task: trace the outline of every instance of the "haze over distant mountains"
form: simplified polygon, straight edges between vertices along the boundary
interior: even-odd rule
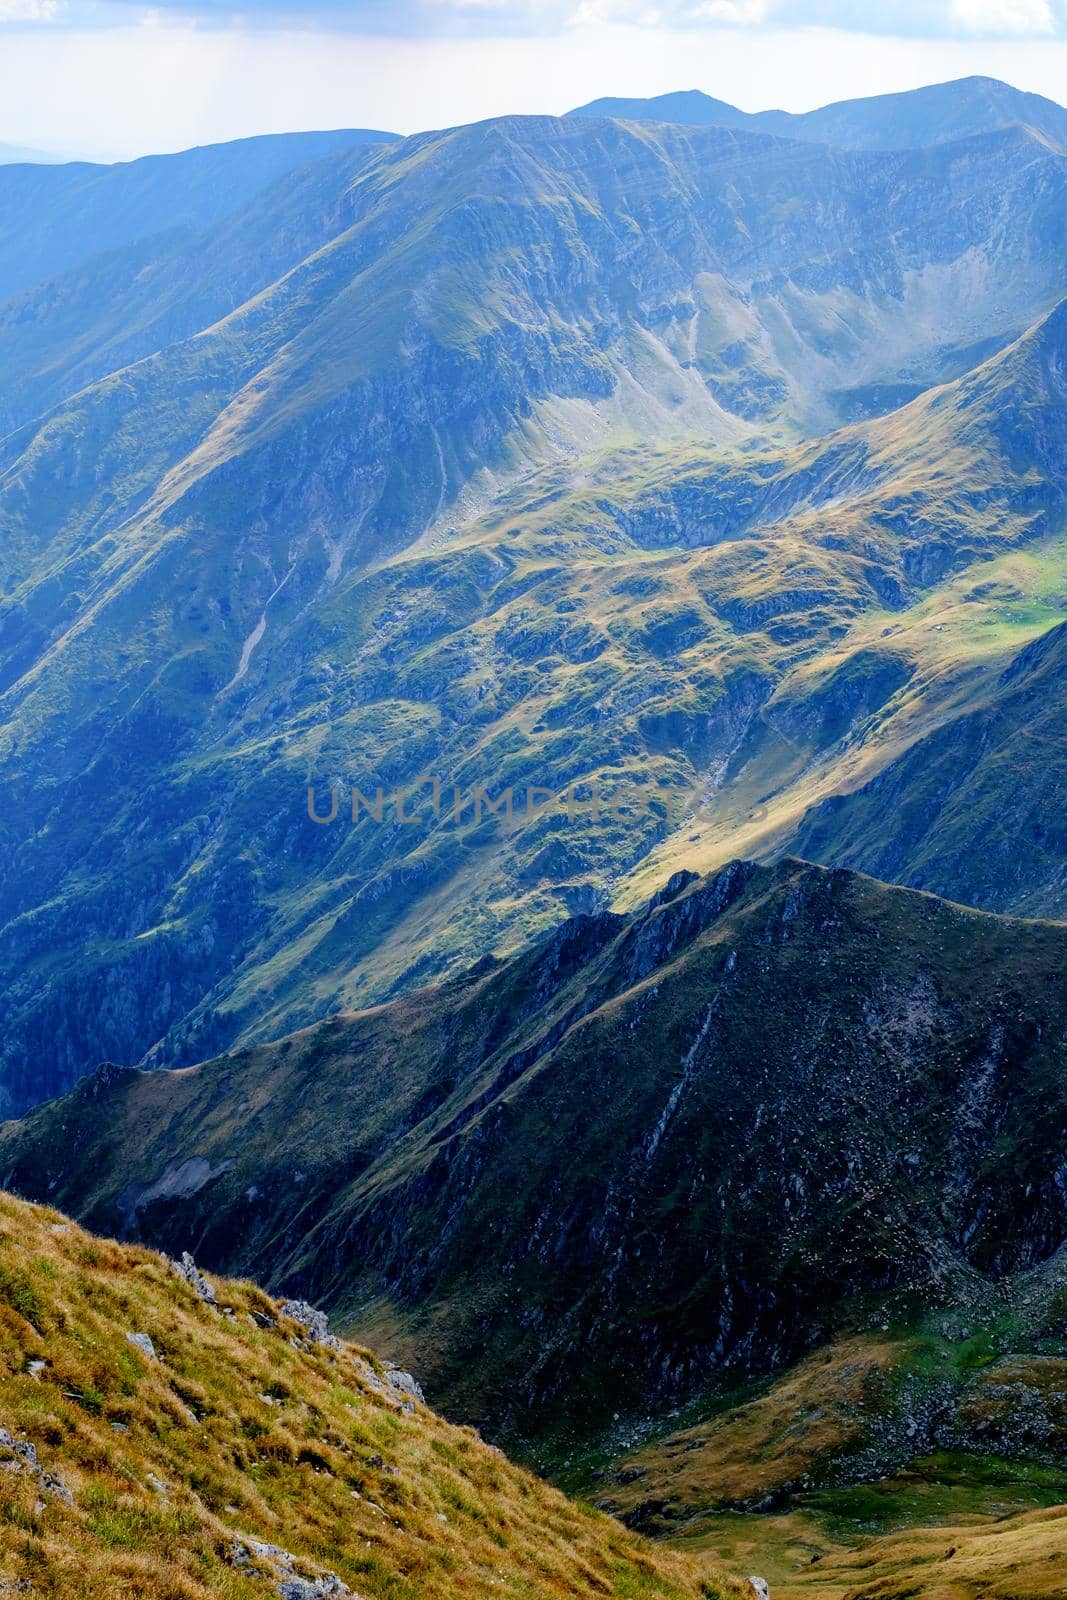
[[[0,295],[5,299],[41,281],[146,238],[184,228],[203,229],[234,211],[274,181],[328,152],[393,141],[397,136],[365,129],[264,136],[110,165],[81,162],[63,163],[58,171],[24,164],[3,173],[0,184],[5,222],[0,222]]]
[[[56,164],[63,162],[65,158],[61,155],[12,144],[0,143],[0,165],[19,163]]]
[[[835,103],[803,114],[772,110],[748,113],[695,89],[643,99],[602,98],[570,112],[570,116],[617,117],[631,120],[673,122],[691,126],[730,127],[849,149],[883,150],[927,147],[1019,125],[1032,129],[1062,151],[1067,143],[1067,111],[1054,102],[989,78],[973,77],[918,90]]]

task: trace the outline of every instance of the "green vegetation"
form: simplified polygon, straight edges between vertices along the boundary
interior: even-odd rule
[[[1005,920],[790,859],[790,850],[1002,913],[1065,916],[1066,339],[1060,240],[1067,178],[1057,110],[979,80],[922,97],[922,149],[869,151],[894,140],[902,103],[827,108],[850,154],[711,128],[509,118],[389,144],[280,144],[27,179],[1,174],[0,282],[21,259],[20,296],[0,302],[0,1072],[4,1114],[81,1085],[0,1134],[4,1176],[93,1224],[313,1298],[425,1376],[433,1395],[587,1497],[818,1600],[1043,1600],[1062,1589],[1065,1318],[1062,1190],[1065,927]],[[309,1572],[335,1566],[360,1595],[697,1594],[700,1578],[387,1393],[370,1358],[303,1342],[258,1289],[226,1287],[232,1318],[198,1303],[157,1257],[102,1243],[11,1204],[0,1249],[7,1526],[0,1580],[59,1594],[157,1594],[161,1562],[176,1600],[259,1589],[232,1541],[267,1539]],[[419,804],[437,778],[448,790],[599,794],[597,813],[503,812],[460,824]],[[411,790],[417,822],[347,823],[352,792]],[[308,819],[307,788],[340,800],[336,825]]]

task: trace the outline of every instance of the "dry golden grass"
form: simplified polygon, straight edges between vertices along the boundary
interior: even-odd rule
[[[869,1540],[855,1549],[833,1553],[796,1579],[775,1587],[775,1600],[1062,1600],[1067,1594],[1067,1506],[1029,1513],[980,1526],[947,1526],[920,1528]]]
[[[842,1340],[804,1360],[768,1393],[642,1448],[622,1464],[624,1477],[636,1470],[641,1475],[624,1484],[612,1485],[607,1498],[616,1511],[628,1516],[644,1501],[669,1503],[672,1517],[680,1522],[718,1504],[753,1502],[799,1480],[826,1462],[849,1454],[865,1443],[865,1413],[884,1402],[885,1381],[900,1351],[890,1342],[857,1337]]]
[[[210,1307],[155,1253],[94,1238],[56,1213],[0,1197],[0,1424],[16,1441],[0,1450],[0,1591],[77,1600],[251,1600],[277,1594],[279,1574],[257,1557],[243,1571],[233,1563],[234,1542],[255,1538],[291,1552],[302,1577],[334,1572],[358,1595],[389,1600],[497,1597],[615,1596],[646,1600],[739,1596],[749,1590],[680,1556],[650,1547],[611,1519],[566,1499],[508,1461],[471,1431],[450,1426],[421,1404],[407,1411],[363,1351],[314,1345],[255,1285],[216,1280],[220,1310]],[[148,1334],[156,1359],[130,1344],[127,1333]],[[23,1441],[36,1449],[39,1473],[18,1460]],[[44,1475],[55,1474],[74,1498],[69,1504]]]

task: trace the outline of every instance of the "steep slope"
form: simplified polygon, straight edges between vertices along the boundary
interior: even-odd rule
[[[188,220],[122,242],[120,229],[116,243],[0,302],[0,432],[17,429],[97,380],[208,329],[332,240],[345,227],[347,187],[378,145],[364,140],[335,147],[317,137],[309,141],[295,136],[295,147],[283,145],[290,158],[277,177],[271,169],[250,173],[242,185],[224,172],[222,206],[188,206]],[[149,195],[170,193],[167,166],[153,178]],[[220,166],[239,165],[240,151],[224,145],[219,153]],[[220,193],[213,185],[208,196],[216,202]]]
[[[708,881],[679,879],[639,915],[580,918],[509,963],[486,962],[464,979],[193,1070],[151,1074],[106,1067],[64,1098],[1,1130],[0,1169],[17,1192],[53,1198],[95,1226],[123,1231],[326,1301],[414,1363],[447,1407],[536,1452],[628,1439],[673,1405],[700,1400],[717,1380],[771,1372],[828,1336],[940,1314],[985,1331],[992,1348],[1025,1349],[1063,1313],[1067,1087],[1061,1057],[1067,1018],[1067,927],[1003,921],[839,871],[788,862],[772,870],[736,864]]]
[[[134,292],[132,331],[118,314],[134,265],[123,257],[111,311],[86,288],[96,322],[84,344],[66,337],[65,311],[33,336],[35,382],[60,348],[69,382],[140,338],[152,345],[274,270],[281,274],[227,316],[84,388],[3,441],[0,466],[2,750],[0,984],[8,1010],[1,1080],[12,1109],[64,1088],[99,1059],[189,1061],[383,995],[433,956],[434,970],[608,898],[676,828],[662,806],[707,792],[785,673],[826,649],[873,609],[899,609],[963,563],[1043,536],[1058,502],[1051,460],[1015,458],[976,399],[973,419],[944,397],[888,428],[790,448],[787,440],[841,412],[884,410],[883,377],[917,388],[973,357],[976,338],[1002,343],[1061,290],[1064,160],[1019,129],[912,155],[839,154],[730,131],[513,118],[313,163],[161,264]],[[659,812],[566,837],[558,817],[465,830],[320,830],[307,819],[307,787],[423,785],[565,788],[590,781],[660,788]],[[28,336],[15,314],[0,329],[5,353]],[[934,516],[922,500],[924,471],[946,505]],[[1023,388],[1014,414],[1031,437]],[[1039,394],[1035,424],[1055,432]]]
[[[1060,461],[1065,442],[1064,315],[1061,307],[1013,346],[953,384],[931,392],[891,415],[784,458],[755,496],[726,492],[727,528],[781,517],[771,536],[796,555],[796,539],[879,561],[878,603],[837,614],[835,636],[790,661],[687,814],[685,826],[652,851],[632,882],[636,894],[681,862],[712,868],[739,848],[768,856],[786,849],[866,870],[990,909],[1062,916],[1066,910],[1056,829],[1037,813],[1055,791],[1058,770],[1051,716],[1044,783],[1033,764],[1014,769],[975,748],[925,780],[927,754],[960,738],[1012,745],[1011,716],[1032,722],[1039,695],[1057,697],[1058,629],[1064,620],[1067,571]],[[648,498],[649,525],[693,538],[706,526],[711,478],[697,466]],[[799,595],[790,596],[779,565],[758,590],[763,604],[796,641]],[[1043,668],[1041,691],[1023,689],[1031,646]],[[935,822],[943,807],[948,822],[939,836]]]
[[[48,1594],[59,1600],[98,1600],[118,1594],[137,1600],[199,1600],[222,1594],[235,1600],[313,1600],[317,1597],[600,1596],[608,1593],[663,1600],[701,1595],[726,1600],[751,1589],[642,1544],[615,1522],[569,1503],[466,1431],[450,1427],[414,1398],[410,1379],[329,1334],[323,1318],[304,1305],[278,1305],[250,1283],[209,1282],[193,1268],[88,1235],[56,1213],[2,1197],[0,1214],[0,1581],[6,1593]]]
[[[183,228],[205,229],[286,173],[339,148],[393,141],[397,135],[354,129],[264,136],[105,166],[83,162],[6,165],[0,174],[0,301],[100,256],[154,235]]]
[[[642,99],[601,98],[568,114],[577,117],[615,117],[630,120],[673,122],[690,126],[720,126],[772,133],[783,137],[851,149],[884,150],[928,147],[1017,125],[1027,126],[1061,152],[1067,148],[1067,111],[1057,103],[991,78],[972,77],[906,92],[839,102],[799,115],[775,110],[747,113],[695,90]]]
[[[856,791],[822,801],[804,818],[793,836],[795,847],[815,860],[828,860],[995,909],[1062,915],[1067,903],[1067,841],[1062,822],[1063,798],[1067,791],[1067,759],[1061,735],[1067,713],[1067,625],[1062,624],[1020,651],[972,703],[948,718]]]

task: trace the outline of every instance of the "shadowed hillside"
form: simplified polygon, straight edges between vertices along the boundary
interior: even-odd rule
[[[681,876],[637,915],[581,917],[510,962],[487,962],[453,983],[177,1074],[103,1068],[70,1095],[2,1129],[0,1168],[15,1191],[53,1199],[95,1226],[142,1238],[325,1302],[416,1364],[448,1409],[536,1452],[548,1438],[590,1443],[622,1414],[625,1431],[701,1395],[714,1379],[771,1373],[832,1334],[956,1309],[997,1338],[1033,1339],[1039,1326],[1055,1327],[1065,1215],[1059,1172],[1067,1151],[1067,1103],[1058,1042],[1067,1027],[1067,927],[1003,921],[843,872],[788,862],[770,870],[737,863],[706,881]]]

